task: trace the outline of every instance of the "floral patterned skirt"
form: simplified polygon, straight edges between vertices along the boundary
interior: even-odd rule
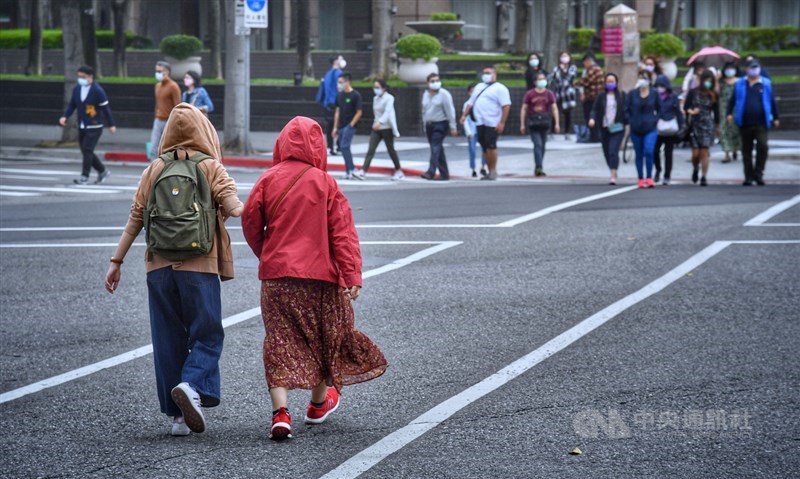
[[[388,365],[383,353],[367,336],[355,329],[353,307],[340,286],[329,282],[305,279],[283,278],[262,281],[261,310],[266,333],[263,348],[263,358],[268,386],[292,389],[312,389],[325,379],[340,391],[342,386],[366,381],[382,376]]]

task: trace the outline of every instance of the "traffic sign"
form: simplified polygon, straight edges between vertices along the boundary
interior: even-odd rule
[[[244,17],[244,27],[249,28],[268,28],[267,0],[245,0]]]

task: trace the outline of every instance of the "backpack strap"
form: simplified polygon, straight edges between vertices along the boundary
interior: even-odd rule
[[[313,166],[309,165],[299,173],[283,192],[276,203],[271,210],[268,219],[274,217],[276,210],[290,190],[295,184],[308,170]]]

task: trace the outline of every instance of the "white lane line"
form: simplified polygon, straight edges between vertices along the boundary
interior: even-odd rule
[[[8,191],[0,191],[0,196],[9,196],[22,197],[37,196],[41,196],[41,194],[37,193],[20,192]]]
[[[34,175],[42,175],[46,174],[53,175],[76,176],[79,174],[75,171],[61,170],[29,169],[11,168],[0,167],[0,172],[7,173],[27,174]],[[142,179],[140,175],[112,174],[114,178]]]
[[[0,244],[0,248],[18,249],[25,248],[86,248],[109,247],[116,247],[118,243],[106,243],[14,243]],[[442,244],[441,241],[360,241],[360,245],[417,245]],[[230,243],[233,246],[246,246],[248,242],[240,241],[235,241]],[[146,243],[133,243],[131,247],[146,247]],[[454,242],[444,242],[449,244]]]
[[[533,213],[500,223],[498,226],[515,226],[547,215],[559,211],[578,205],[613,196],[637,189],[636,185],[616,189],[599,194],[577,199],[556,205],[548,207]]]
[[[736,244],[748,245],[787,244],[800,244],[800,240],[734,240],[729,243]]]
[[[15,175],[10,175],[0,174],[0,180],[13,179],[25,180],[46,181],[58,181],[58,178],[53,177],[37,176]]]
[[[16,389],[0,394],[0,404],[68,382],[130,361],[152,353],[152,343],[136,349],[50,378]],[[406,257],[399,259],[388,265],[370,270],[362,274],[362,278],[366,279],[386,273],[403,267],[463,243],[458,241],[447,241],[443,242],[410,242],[410,244],[436,244],[430,247]],[[226,328],[260,315],[260,306],[223,319],[222,324]],[[377,244],[401,244],[401,242],[371,242]]]
[[[549,341],[540,347],[469,388],[443,402],[419,416],[404,427],[393,432],[349,459],[322,477],[322,479],[335,479],[354,478],[365,472],[393,453],[399,450],[435,427],[462,409],[523,374],[541,362],[572,344],[634,305],[659,292],[708,260],[730,245],[731,241],[716,241],[675,268],[649,284],[589,317]]]
[[[26,191],[37,192],[51,192],[74,193],[104,194],[113,193],[117,193],[118,191],[106,189],[80,189],[76,187],[41,187],[19,186],[0,185],[0,190]]]
[[[777,204],[773,206],[749,220],[742,225],[744,226],[762,226],[770,219],[784,211],[800,203],[800,194],[790,199]]]

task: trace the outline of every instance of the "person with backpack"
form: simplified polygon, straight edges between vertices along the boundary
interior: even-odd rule
[[[350,205],[334,178],[327,173],[327,156],[321,127],[312,119],[298,116],[289,121],[277,138],[273,153],[274,165],[258,179],[249,196],[242,214],[242,230],[247,243],[259,260],[258,276],[261,281],[261,310],[265,331],[263,358],[267,382],[272,405],[271,439],[280,440],[292,437],[292,421],[288,406],[288,392],[292,389],[312,390],[304,421],[308,424],[321,424],[339,407],[341,387],[377,378],[387,370],[387,362],[382,352],[367,336],[355,329],[352,302],[359,297],[362,284],[362,259],[358,236]]]
[[[321,81],[316,97],[316,102],[323,106],[326,110],[325,119],[325,128],[327,144],[331,155],[337,155],[337,151],[339,142],[334,139],[333,134],[333,130],[337,128],[334,122],[334,117],[337,105],[338,89],[338,79],[347,63],[345,59],[339,54],[329,57],[331,67]]]
[[[234,279],[232,245],[223,221],[230,216],[240,216],[243,206],[237,195],[236,185],[223,166],[219,139],[213,126],[204,114],[194,106],[182,102],[170,112],[158,150],[160,154],[143,172],[127,222],[105,277],[105,288],[112,294],[119,288],[123,260],[142,229],[146,229],[145,261],[157,392],[162,413],[172,417],[171,434],[176,437],[206,430],[206,421],[201,408],[217,406],[220,402],[220,376],[219,361],[223,345],[220,281]]]
[[[548,82],[546,73],[540,71],[537,76],[537,82],[535,88],[527,92],[524,98],[520,113],[520,133],[524,135],[528,131],[534,146],[534,159],[535,165],[534,176],[546,176],[543,169],[543,159],[547,137],[551,123],[554,123],[554,133],[560,133],[558,110],[553,92],[547,89]]]

